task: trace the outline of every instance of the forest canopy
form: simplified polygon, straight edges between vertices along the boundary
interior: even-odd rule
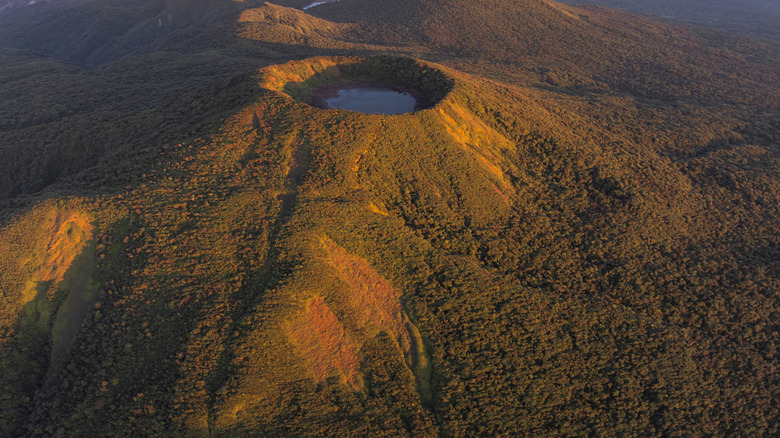
[[[780,433],[779,306],[780,151],[780,49],[727,33],[675,25],[617,11],[563,5],[549,1],[344,0],[302,11],[303,2],[94,1],[64,9],[0,17],[0,436],[333,436],[409,437],[536,436],[773,436]],[[345,78],[389,80],[422,90],[432,101],[428,108],[393,116],[314,108],[307,104],[315,87]]]

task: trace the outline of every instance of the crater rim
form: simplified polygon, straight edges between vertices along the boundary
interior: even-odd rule
[[[378,113],[378,115],[412,114],[435,107],[447,98],[454,87],[454,80],[437,67],[416,58],[397,56],[380,55],[368,57],[315,57],[266,67],[261,70],[260,86],[264,89],[274,91],[292,100],[317,110],[326,111],[344,111],[365,114],[375,113],[329,107],[323,96],[334,91],[363,86],[373,86],[411,95],[417,102],[411,111],[389,114]]]

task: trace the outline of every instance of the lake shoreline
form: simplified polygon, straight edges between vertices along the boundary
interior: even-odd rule
[[[371,87],[384,88],[401,93],[407,94],[413,97],[416,101],[414,111],[431,107],[431,100],[427,95],[418,89],[397,84],[396,83],[372,80],[347,80],[328,83],[321,86],[312,91],[309,104],[317,108],[324,109],[330,108],[326,100],[338,97],[339,91],[353,88],[366,87]]]

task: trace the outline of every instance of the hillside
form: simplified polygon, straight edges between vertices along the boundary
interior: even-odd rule
[[[644,2],[636,0],[566,0],[561,3],[574,4],[594,4],[607,7],[627,10],[664,19],[699,24],[759,38],[770,41],[780,42],[780,33],[777,28],[780,23],[780,5],[776,2],[757,0],[746,0],[738,2],[723,0],[712,1],[694,0],[677,1],[661,0],[650,2]]]
[[[98,0],[66,9],[74,21],[88,23],[119,8],[124,26],[89,27],[95,38],[68,38],[81,32],[50,15],[29,15],[40,32],[18,41],[1,25],[0,195],[0,436],[444,436],[772,436],[779,433],[778,270],[780,88],[777,47],[729,35],[665,24],[622,12],[560,5],[550,1],[341,1],[302,11],[300,2],[200,4],[183,0],[118,4]],[[315,108],[308,103],[316,86],[355,77],[418,87],[432,100],[429,109],[391,116]],[[189,20],[168,34],[139,38],[148,23],[184,8]]]
[[[86,0],[2,0],[0,3],[0,14],[7,14],[26,13],[35,11],[36,13],[45,10],[49,10],[62,8],[70,6]]]

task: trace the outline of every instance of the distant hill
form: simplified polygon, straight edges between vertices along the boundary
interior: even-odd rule
[[[623,9],[660,18],[704,25],[780,43],[780,3],[774,1],[758,0],[733,1],[727,0],[710,1],[696,0],[675,1],[663,0],[649,2],[633,0],[565,0],[560,3],[573,4],[594,4],[614,8]]]
[[[0,15],[18,11],[24,9],[28,11],[33,10],[37,12],[68,7],[88,0],[2,0],[0,3]]]
[[[780,47],[732,34],[664,22],[609,8],[567,6],[544,0],[343,0],[303,11],[301,1],[270,3],[170,0],[94,1],[53,12],[30,12],[0,21],[0,436],[328,437],[617,436],[774,436],[780,434],[780,356],[778,352],[780,213]],[[319,86],[372,81],[423,92],[432,105],[424,110],[393,116],[314,108],[310,100]]]
[[[96,0],[54,10],[26,10],[17,14],[1,17],[0,46],[30,51],[72,62],[96,65],[146,50],[161,50],[164,41],[190,39],[205,29],[234,14],[245,6],[229,0]]]

